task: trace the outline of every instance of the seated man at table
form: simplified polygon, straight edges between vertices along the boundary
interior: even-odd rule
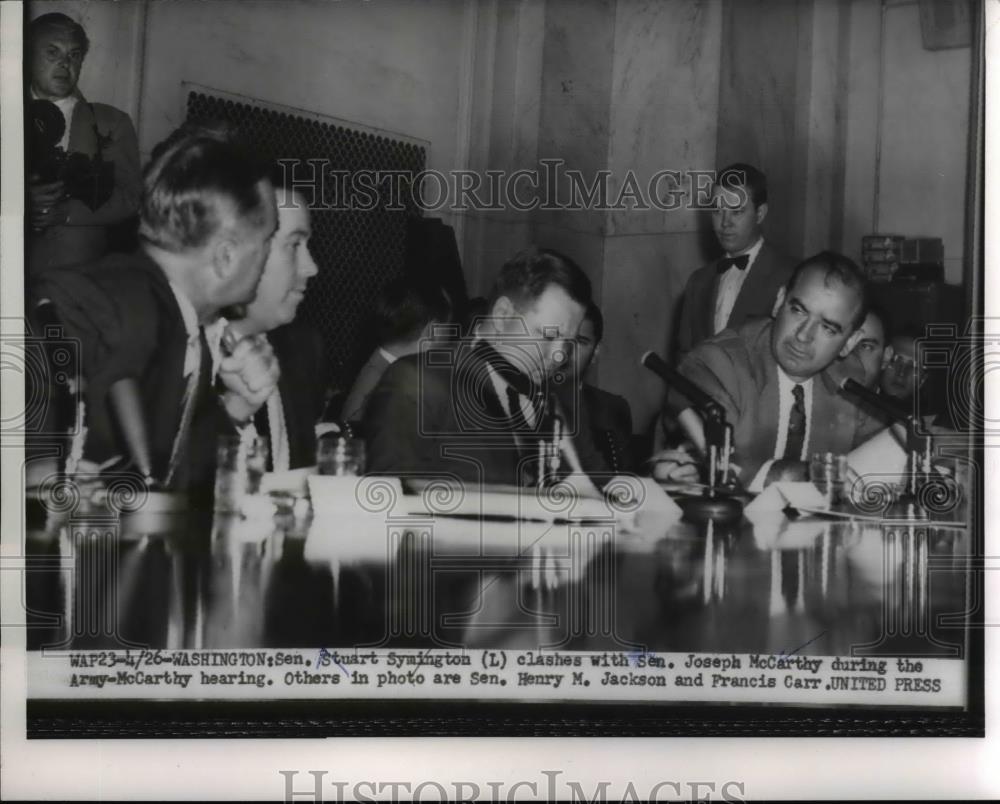
[[[276,227],[275,194],[265,166],[224,138],[206,131],[195,130],[173,135],[146,168],[140,212],[140,249],[134,254],[109,255],[90,265],[43,272],[30,294],[35,304],[51,304],[57,320],[80,342],[86,416],[86,443],[76,446],[86,460],[101,467],[120,457],[133,459],[133,469],[172,490],[212,489],[219,405],[234,424],[246,423],[272,393],[280,373],[266,338],[246,338],[214,367],[205,332],[224,307],[252,302]],[[127,425],[138,421],[141,432]]]
[[[376,306],[376,333],[379,344],[357,376],[344,403],[340,418],[346,422],[363,422],[368,399],[387,368],[399,358],[417,353],[421,346],[429,343],[435,325],[446,323],[450,316],[448,300],[440,288],[432,288],[412,277],[404,276],[391,281],[382,291]]]
[[[847,358],[859,339],[866,312],[866,285],[860,269],[846,257],[825,251],[800,263],[775,303],[774,318],[749,322],[735,330],[726,330],[694,348],[678,369],[722,406],[733,429],[734,460],[742,483],[752,491],[759,491],[767,478],[804,477],[809,456],[820,451],[845,454],[882,426],[866,417],[855,402],[838,391],[844,378],[863,379],[863,369],[856,357]],[[699,450],[706,448],[702,419],[695,409],[688,407],[680,415],[680,423]]]
[[[885,315],[876,309],[869,309],[860,329],[860,335],[852,352],[860,361],[864,370],[864,385],[871,390],[877,390],[880,385],[883,367],[883,362],[887,349],[888,334]]]
[[[880,392],[899,401],[906,407],[912,406],[915,397],[923,387],[925,377],[921,376],[916,367],[916,347],[917,335],[911,330],[902,330],[892,335],[886,348],[879,384]]]
[[[552,250],[532,248],[514,257],[502,267],[490,298],[490,316],[479,320],[472,337],[396,360],[387,370],[369,400],[364,427],[367,440],[368,472],[401,475],[447,475],[476,484],[534,485],[538,478],[539,440],[551,437],[546,425],[558,407],[550,379],[568,355],[591,297],[590,281],[571,259]],[[561,439],[564,465],[573,472],[605,470],[582,426],[574,437]]]
[[[576,361],[575,370],[583,405],[585,409],[592,439],[610,469],[615,472],[633,472],[631,443],[632,437],[632,416],[628,402],[624,397],[611,393],[586,382],[586,376],[599,351],[604,332],[604,321],[602,311],[592,302],[588,307],[576,337],[575,352]]]
[[[315,426],[322,413],[324,397],[322,381],[322,343],[317,332],[295,317],[310,280],[319,271],[309,249],[311,232],[310,213],[304,197],[298,192],[280,187],[275,191],[278,224],[253,301],[246,306],[245,316],[234,321],[219,320],[209,335],[210,344],[221,338],[223,329],[229,329],[237,338],[264,335],[273,349],[280,371],[277,387],[255,414],[252,427],[255,432],[270,439],[270,470],[280,471],[313,465],[315,461]]]

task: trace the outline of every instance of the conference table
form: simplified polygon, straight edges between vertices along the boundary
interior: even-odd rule
[[[26,599],[29,649],[76,649],[389,648],[608,650],[819,655],[907,655],[961,657],[971,608],[977,598],[972,563],[974,542],[965,511],[937,520],[867,516],[770,514],[729,524],[687,521],[655,512],[626,526],[614,521],[533,521],[372,510],[318,515],[305,502],[262,500],[238,513],[203,509],[113,511],[97,505],[58,511],[30,500],[26,517]]]

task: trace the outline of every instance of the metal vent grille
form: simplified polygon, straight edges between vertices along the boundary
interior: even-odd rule
[[[377,207],[370,210],[332,209],[336,182],[330,179],[320,188],[319,169],[295,172],[295,179],[316,176],[317,191],[311,217],[313,234],[309,245],[319,269],[297,314],[321,332],[326,352],[328,375],[325,379],[336,389],[347,389],[374,346],[367,327],[377,293],[385,283],[403,272],[407,216],[421,214],[413,202],[408,182],[402,182],[402,210],[388,210],[389,194],[380,194]],[[187,100],[187,120],[194,123],[224,120],[237,127],[241,140],[267,160],[321,160],[326,171],[403,171],[413,177],[425,169],[426,144],[395,138],[308,113],[214,92],[190,91]]]

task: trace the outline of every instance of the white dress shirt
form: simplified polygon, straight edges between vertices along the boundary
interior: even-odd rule
[[[750,273],[764,241],[761,236],[749,250],[735,254],[725,253],[726,258],[738,257],[744,254],[748,254],[748,265],[742,270],[733,265],[719,277],[718,290],[716,298],[714,313],[714,330],[716,334],[726,328],[730,316],[742,287]]]

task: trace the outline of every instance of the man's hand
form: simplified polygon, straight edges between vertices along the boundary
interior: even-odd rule
[[[248,421],[275,390],[280,376],[280,369],[272,348],[265,336],[261,334],[238,341],[232,355],[223,358],[219,365],[219,378],[227,389],[222,398],[223,405],[232,420],[240,424]]]
[[[46,183],[40,182],[36,176],[32,176],[28,185],[28,211],[30,224],[34,230],[42,230],[51,226],[65,223],[68,217],[67,213],[65,188],[61,181]]]
[[[653,478],[661,482],[698,483],[700,479],[700,470],[697,461],[686,451],[682,449],[668,449],[655,454],[650,460]]]

